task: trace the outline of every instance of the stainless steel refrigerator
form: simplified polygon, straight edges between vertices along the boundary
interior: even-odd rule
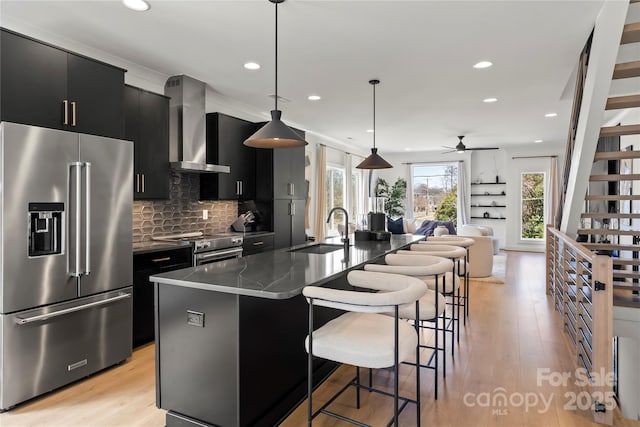
[[[4,122],[0,127],[0,410],[6,410],[17,404],[120,362],[132,354],[132,199],[133,149],[132,142]]]

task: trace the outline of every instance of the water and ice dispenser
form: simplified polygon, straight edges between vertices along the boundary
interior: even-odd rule
[[[63,247],[64,203],[29,203],[28,210],[28,216],[29,220],[28,229],[28,252],[29,257],[36,257],[50,255],[61,254]]]

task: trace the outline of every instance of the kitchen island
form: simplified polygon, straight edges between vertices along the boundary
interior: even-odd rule
[[[307,320],[308,307],[301,293],[304,287],[310,285],[346,288],[346,272],[372,262],[382,262],[386,254],[394,252],[420,240],[424,236],[392,235],[391,241],[357,241],[345,252],[338,238],[287,249],[261,253],[242,258],[154,275],[150,279],[155,285],[156,329],[156,405],[167,410],[166,427],[191,425],[234,426],[274,426],[306,396],[306,353],[303,342],[308,330]],[[313,372],[321,380],[337,366],[332,362],[316,361]],[[318,325],[328,321],[339,313],[325,308],[314,317]]]

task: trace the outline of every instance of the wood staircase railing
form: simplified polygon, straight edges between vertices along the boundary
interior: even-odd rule
[[[612,376],[613,368],[613,265],[610,257],[596,254],[551,226],[547,226],[546,270],[547,274],[547,294],[553,299],[555,307],[563,320],[563,327],[569,338],[575,358],[576,369],[583,369],[589,380],[585,391],[594,398],[591,410],[594,421],[609,425],[613,424],[613,413],[616,405],[611,381],[604,381],[603,374]]]

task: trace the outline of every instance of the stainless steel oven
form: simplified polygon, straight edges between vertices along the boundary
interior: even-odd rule
[[[237,247],[225,249],[210,250],[199,252],[194,252],[194,266],[202,265],[225,260],[232,258],[241,258],[243,250],[241,246]]]
[[[243,251],[242,247],[243,241],[242,235],[231,233],[227,233],[211,235],[204,235],[200,232],[188,233],[164,236],[154,238],[155,240],[174,241],[187,241],[191,242],[193,249],[193,265],[197,266],[220,261],[241,257]]]

